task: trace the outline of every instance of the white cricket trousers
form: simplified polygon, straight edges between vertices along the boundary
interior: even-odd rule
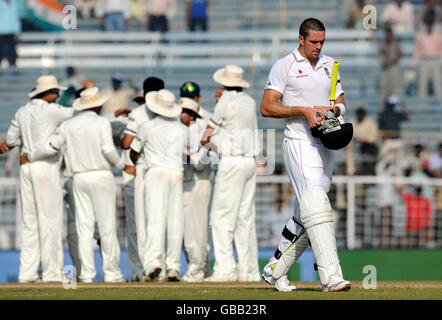
[[[37,162],[27,163],[20,167],[20,193],[22,204],[22,214],[23,222],[22,239],[20,257],[19,281],[22,282],[34,281],[38,279],[38,269],[41,261],[43,271],[42,276],[42,281],[61,281],[63,262],[62,239],[62,221],[63,209],[62,188],[58,163],[51,161],[35,161]]]
[[[188,260],[188,267],[186,272],[186,276],[195,280],[203,280],[207,256],[208,234],[208,213],[211,191],[211,182],[207,179],[197,179],[189,182],[185,182],[183,186],[184,190],[183,198],[184,202],[184,247]]]
[[[334,152],[326,148],[321,144],[305,140],[300,140],[284,138],[283,149],[283,155],[285,166],[288,172],[290,180],[299,203],[304,192],[313,187],[322,187],[327,194],[330,188],[334,164]],[[329,274],[336,274],[338,278],[342,278],[342,273],[337,253],[333,222],[326,222],[306,229],[307,235],[311,243],[312,249],[319,268],[323,267],[329,270]],[[297,221],[301,221],[300,215],[302,215],[301,210],[295,208],[293,220]],[[321,285],[326,286],[330,285],[333,280],[332,278],[321,279]],[[323,258],[326,257],[326,265],[323,266]],[[321,272],[319,272],[321,278]]]
[[[120,249],[117,237],[116,224],[116,186],[113,175],[110,170],[100,170],[74,174],[73,179],[73,190],[75,202],[76,214],[76,226],[78,237],[81,266],[80,280],[85,281],[93,280],[96,274],[94,263],[93,242],[95,220],[97,223],[100,236],[101,248],[103,262],[104,282],[111,282],[121,280],[123,277],[119,267],[120,253]]]
[[[144,193],[145,185],[145,172],[144,161],[140,164],[136,164],[136,174],[134,182],[134,207],[135,221],[137,237],[137,241],[138,255],[142,263],[144,260],[145,247],[147,240],[146,230],[145,211],[144,205],[145,199]]]
[[[125,211],[126,223],[127,241],[127,245],[129,264],[132,271],[132,280],[141,279],[143,274],[143,269],[141,261],[139,255],[136,223],[135,214],[134,191],[134,185],[135,177],[123,171],[123,194]]]
[[[73,177],[67,177],[64,184],[65,192],[64,198],[65,202],[65,207],[67,215],[67,240],[69,253],[71,257],[73,263],[76,269],[76,275],[79,276],[81,272],[81,265],[79,253],[79,249],[78,236],[76,227],[75,210],[75,203],[73,191]],[[94,239],[99,240],[99,234],[97,225],[95,222],[94,233]]]
[[[147,241],[145,247],[143,266],[146,274],[154,268],[158,267],[163,268],[164,257],[165,257],[166,269],[180,271],[180,258],[184,232],[183,193],[183,172],[163,168],[155,167],[147,170],[145,177],[145,216],[147,227]]]
[[[254,207],[254,198],[256,187],[256,164],[254,158],[231,157],[220,160],[215,180],[211,212],[210,216],[212,233],[213,246],[215,258],[214,274],[228,277],[234,275],[244,279],[248,279],[248,275],[250,263],[251,237],[251,227],[254,217],[253,211]],[[233,256],[233,243],[234,241],[238,259],[238,275],[234,257]]]

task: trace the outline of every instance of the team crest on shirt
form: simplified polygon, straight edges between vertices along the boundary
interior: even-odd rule
[[[297,78],[308,77],[308,74],[303,74],[303,71],[300,69],[298,69],[298,73],[299,75],[295,77]]]
[[[331,79],[331,75],[327,67],[324,67],[324,70],[328,78]]]

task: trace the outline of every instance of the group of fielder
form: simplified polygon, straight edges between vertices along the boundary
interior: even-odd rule
[[[93,239],[97,239],[100,246],[105,282],[125,282],[119,266],[120,252],[116,229],[116,184],[110,167],[122,170],[127,233],[127,246],[133,281],[154,281],[158,280],[196,282],[259,281],[261,276],[259,271],[255,216],[256,159],[261,152],[258,133],[256,103],[243,89],[251,86],[243,77],[243,69],[235,65],[228,65],[213,73],[213,79],[222,86],[215,93],[217,102],[211,114],[199,104],[201,98],[199,85],[190,81],[181,86],[178,101],[160,78],[150,77],[144,81],[142,95],[134,99],[140,106],[132,110],[124,108],[102,115],[102,106],[107,100],[96,87],[80,90],[72,108],[55,104],[62,88],[54,76],[41,76],[30,94],[30,101],[17,111],[8,131],[6,141],[0,144],[0,152],[5,153],[14,147],[21,147],[20,188],[23,217],[23,232],[20,259],[19,282],[33,282],[38,280],[38,268],[42,265],[42,281],[62,281],[63,256],[62,243],[63,183],[68,211],[68,238],[69,250],[81,282],[92,282],[96,274],[93,256]],[[343,114],[346,110],[340,78],[333,67],[335,60],[320,53],[325,40],[325,27],[318,19],[308,18],[300,26],[299,47],[272,66],[261,104],[261,114],[265,117],[285,118],[286,124],[283,148],[284,162],[296,195],[294,214],[284,227],[279,245],[263,271],[262,278],[282,292],[297,289],[290,283],[286,274],[309,244],[313,251],[323,291],[342,291],[350,289],[350,282],[344,280],[338,258],[330,204],[327,194],[330,187],[334,162],[333,150],[345,146]],[[213,272],[209,268],[211,249],[207,240],[210,225],[215,260]],[[180,276],[180,256],[183,247],[188,263],[186,274]],[[217,166],[214,182],[210,177],[214,162]],[[118,152],[114,140],[115,135],[122,151]],[[61,166],[65,168],[63,180],[60,172]]]

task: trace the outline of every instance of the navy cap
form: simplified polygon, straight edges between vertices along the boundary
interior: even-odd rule
[[[180,88],[180,97],[184,97],[193,98],[198,97],[200,94],[200,88],[198,84],[194,82],[188,81],[189,82],[185,82]]]

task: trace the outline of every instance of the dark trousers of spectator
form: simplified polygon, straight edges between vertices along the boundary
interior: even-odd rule
[[[359,174],[370,175],[375,175],[375,168],[377,161],[378,149],[376,145],[377,144],[367,143],[361,143],[360,148],[360,152],[362,160],[361,163],[361,171],[363,171]]]
[[[10,65],[11,66],[15,66],[16,64],[17,55],[16,48],[17,41],[16,40],[16,35],[12,34],[4,34],[0,35],[0,64],[4,57],[5,58],[6,58]]]
[[[168,30],[168,21],[166,16],[164,15],[154,16],[156,15],[149,15],[148,20],[148,30],[150,31],[154,31],[167,32]]]
[[[380,232],[380,247],[383,248],[391,248],[392,246],[392,239],[393,235],[392,232],[393,228],[392,209],[391,205],[386,207],[382,207],[380,210],[381,215],[380,226],[379,225],[378,229]]]
[[[196,18],[192,18],[190,21],[189,27],[189,31],[196,31],[197,29],[202,31],[206,31],[208,30],[208,26],[207,19]]]

